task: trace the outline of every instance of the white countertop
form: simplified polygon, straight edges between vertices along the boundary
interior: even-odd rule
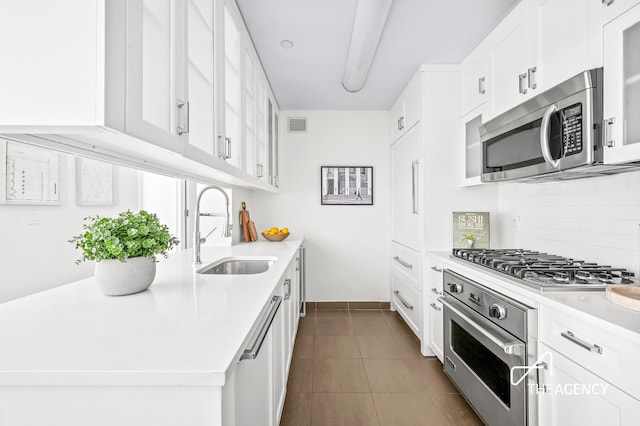
[[[540,291],[500,273],[451,256],[451,252],[445,251],[431,251],[426,254],[436,256],[452,265],[453,270],[495,290],[526,304],[535,305],[543,305],[565,311],[570,310],[572,315],[579,317],[587,321],[596,319],[599,325],[622,337],[635,341],[640,340],[640,313],[614,304],[608,301],[604,291]]]
[[[201,385],[224,386],[226,375],[238,359],[246,339],[303,240],[292,236],[279,243],[261,241],[224,247],[202,247],[202,265],[193,266],[193,249],[173,252],[169,258],[159,260],[155,281],[148,290],[134,295],[115,297],[105,296],[98,289],[92,277],[0,305],[0,385]],[[273,256],[279,258],[268,271],[262,274],[225,276],[195,274],[196,269],[227,256]]]

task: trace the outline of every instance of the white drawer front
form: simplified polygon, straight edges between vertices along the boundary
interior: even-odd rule
[[[420,291],[422,290],[422,286],[420,285],[421,279],[421,264],[420,260],[421,256],[418,252],[395,243],[392,243],[392,269],[404,274],[412,280],[412,284]]]
[[[422,340],[421,325],[421,313],[422,309],[421,294],[417,291],[413,285],[408,283],[404,277],[395,271],[392,271],[391,277],[392,279],[392,303],[395,308],[402,316],[418,338]]]
[[[546,307],[542,306],[540,312],[540,328],[539,332],[540,340],[580,365],[640,400],[640,381],[635,373],[640,359],[640,342],[633,342],[619,337],[596,325]]]

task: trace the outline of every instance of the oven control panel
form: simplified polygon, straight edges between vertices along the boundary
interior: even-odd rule
[[[580,153],[583,149],[582,138],[582,104],[579,103],[563,109],[560,112],[560,117],[562,121],[562,133],[563,157]]]
[[[527,307],[472,280],[454,272],[449,270],[444,270],[444,286],[445,292],[444,299],[453,298],[482,315],[483,317],[492,322],[513,335],[521,339],[526,334],[527,320]]]

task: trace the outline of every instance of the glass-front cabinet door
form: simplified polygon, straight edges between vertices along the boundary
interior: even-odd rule
[[[186,0],[135,0],[127,2],[126,99],[126,119],[125,128],[127,133],[178,153],[182,153],[188,138],[188,102],[186,88]]]
[[[244,48],[244,83],[243,91],[244,97],[243,120],[243,133],[244,163],[243,168],[246,173],[254,177],[257,171],[256,164],[257,108],[257,89],[256,85],[257,69],[253,56],[249,50]]]
[[[473,110],[461,118],[461,137],[460,150],[462,158],[459,163],[461,168],[461,186],[467,186],[476,185],[481,183],[482,162],[482,149],[479,129],[481,125],[484,111],[484,105]]]
[[[214,123],[215,103],[214,92],[215,88],[214,55],[214,8],[213,0],[188,0],[188,68],[189,128],[189,147],[197,148],[199,156],[204,153],[212,157],[215,155],[215,136]]]
[[[224,7],[224,107],[224,133],[218,135],[221,143],[220,156],[229,163],[240,169],[242,156],[241,131],[241,101],[242,97],[241,88],[242,84],[241,63],[241,30],[240,20],[231,2],[225,2]]]
[[[604,31],[604,117],[605,121],[603,128],[605,149],[604,154],[606,163],[616,163],[640,160],[640,93],[640,3],[606,25]]]

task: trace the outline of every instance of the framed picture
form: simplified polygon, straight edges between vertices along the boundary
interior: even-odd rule
[[[81,206],[98,205],[113,205],[117,204],[117,168],[112,164],[81,157],[76,157],[76,203]]]
[[[365,166],[366,167],[358,166],[347,167],[341,166],[321,166],[321,205],[373,205],[373,167]]]
[[[453,227],[453,248],[490,248],[490,212],[453,212],[452,229]]]
[[[14,141],[0,139],[0,203],[7,204],[54,205],[62,205],[61,192],[62,158],[59,152],[44,148]]]

